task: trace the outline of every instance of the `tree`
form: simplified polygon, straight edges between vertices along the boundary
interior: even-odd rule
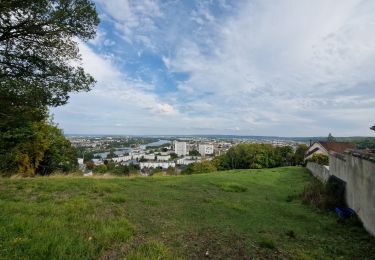
[[[63,105],[67,102],[70,92],[89,90],[94,83],[94,79],[84,71],[82,67],[73,65],[80,61],[77,39],[86,40],[93,38],[99,21],[94,5],[90,0],[55,0],[51,1],[43,0],[26,1],[9,0],[0,2],[0,94],[3,104],[10,106],[25,106],[38,107]]]
[[[172,152],[171,154],[170,152],[171,159],[173,160],[178,158],[178,155],[176,153]]]
[[[191,150],[190,152],[189,150],[189,155],[192,156],[200,156],[200,155],[199,151],[195,150]]]
[[[294,151],[292,147],[290,146],[285,146],[281,147],[277,147],[276,149],[277,151],[280,155],[280,162],[279,162],[281,166],[289,166],[293,164],[294,156]]]
[[[304,144],[302,144],[297,147],[297,148],[294,155],[294,161],[295,165],[302,165],[304,164],[304,160],[305,154],[308,148],[308,146]]]
[[[61,129],[51,123],[47,124],[48,130],[48,138],[49,144],[48,148],[44,154],[43,160],[39,165],[37,169],[36,173],[43,175],[47,175],[52,173],[56,171],[65,172],[76,170],[78,168],[77,153],[75,148],[71,145],[70,141],[65,138]]]
[[[331,135],[333,134],[329,133],[327,140],[329,142],[336,142],[336,138]]]
[[[28,1],[9,0],[0,2],[0,172],[4,174],[15,173],[22,173],[33,176],[41,163],[48,154],[48,149],[57,150],[53,148],[55,144],[49,138],[50,134],[56,131],[48,126],[48,111],[47,106],[59,106],[64,104],[68,101],[70,92],[87,91],[92,87],[95,81],[89,74],[85,73],[82,67],[78,66],[80,59],[77,39],[85,41],[95,36],[96,27],[99,21],[94,4],[89,0],[40,0]],[[55,158],[45,158],[50,166],[55,165]],[[60,141],[60,148],[68,148],[69,144]],[[42,172],[51,171],[43,168]]]
[[[196,174],[212,172],[217,171],[217,169],[215,165],[212,161],[203,161],[201,162],[196,162],[188,165],[188,166],[185,172],[183,173],[188,174]]]
[[[97,166],[92,170],[96,173],[98,173],[103,174],[107,172],[107,170],[108,170],[106,165],[104,164],[102,164]]]

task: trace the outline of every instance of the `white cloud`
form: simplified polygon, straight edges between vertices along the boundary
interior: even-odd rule
[[[120,37],[130,43],[136,42],[137,43],[141,43],[150,48],[156,47],[152,43],[147,34],[156,29],[154,18],[159,18],[163,16],[158,4],[157,1],[147,0],[139,0],[135,1],[123,0],[97,0],[97,3],[101,5],[109,16],[113,19],[116,28],[119,32]]]
[[[139,80],[131,79],[125,74],[119,71],[113,64],[112,60],[94,53],[92,49],[86,44],[80,42],[80,50],[82,57],[82,65],[88,73],[94,75],[97,81],[97,85],[89,93],[81,93],[72,95],[70,102],[66,106],[53,109],[57,121],[69,132],[90,132],[105,131],[110,134],[113,130],[111,127],[116,126],[118,131],[127,131],[129,124],[138,125],[147,122],[153,123],[154,117],[178,115],[179,111],[170,104],[162,100],[152,92],[154,86]],[[97,126],[99,121],[100,127]]]
[[[216,31],[214,43],[203,49],[192,39],[186,41],[173,58],[169,57],[167,66],[174,71],[191,73],[190,79],[180,85],[179,89],[187,95],[199,97],[203,95],[202,99],[216,105],[212,112],[226,116],[235,111],[250,113],[245,123],[255,126],[264,125],[269,126],[267,133],[276,132],[270,126],[279,125],[281,134],[298,135],[304,124],[323,124],[334,129],[335,125],[323,120],[325,111],[335,112],[349,125],[359,121],[339,112],[343,107],[352,105],[353,100],[338,95],[337,91],[348,91],[354,89],[363,82],[375,82],[375,75],[372,71],[375,66],[375,27],[373,15],[375,8],[375,3],[371,1],[320,1],[286,1],[272,2],[258,1],[246,2],[236,16],[217,23],[211,28]],[[362,115],[361,122],[371,124],[375,111]],[[357,101],[365,104],[367,99],[373,99],[375,94],[355,96]],[[359,130],[355,133],[367,133],[367,128]],[[287,126],[292,127],[292,131],[286,130]],[[214,93],[207,97],[203,93]],[[236,113],[232,113],[232,117],[237,117]],[[210,53],[204,53],[207,48]],[[325,134],[321,132],[312,134]]]
[[[74,119],[64,119],[64,113],[58,113],[71,130],[84,128],[82,114],[88,117],[93,130],[111,132],[110,124],[123,133],[143,134],[228,133],[263,135],[285,135],[289,136],[322,135],[332,132],[338,135],[366,135],[375,115],[375,75],[373,71],[375,67],[375,1],[346,0],[264,1],[194,1],[188,9],[183,1],[119,0],[97,0],[113,30],[113,34],[131,44],[131,47],[107,36],[108,32],[100,31],[98,37],[92,43],[95,47],[103,45],[114,50],[112,54],[100,55],[85,45],[80,45],[85,67],[98,81],[98,86],[88,94],[80,94],[73,97],[70,105],[64,107],[76,121],[77,127],[72,124]],[[118,66],[119,60],[129,60],[130,48],[134,49],[133,63],[146,62],[143,58],[150,49],[161,62],[156,69],[156,57],[138,69]],[[188,75],[183,79],[177,79],[175,90],[159,90],[169,83],[159,79],[168,78],[176,74]],[[139,76],[140,71],[152,80],[146,81]]]

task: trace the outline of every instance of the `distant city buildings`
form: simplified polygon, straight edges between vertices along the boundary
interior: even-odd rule
[[[169,161],[171,158],[171,156],[169,155],[158,155],[156,156],[158,161]]]
[[[175,153],[179,156],[184,156],[188,154],[187,151],[187,144],[188,143],[184,142],[175,141],[174,143],[174,147]]]
[[[149,160],[155,160],[155,154],[145,154],[143,157],[144,159]]]
[[[211,144],[199,144],[198,150],[201,155],[201,156],[210,155],[214,154],[214,146]]]
[[[186,156],[188,157],[181,158],[177,160],[176,159],[176,164],[179,165],[188,165],[196,162],[200,162],[202,158],[198,157]]]
[[[139,163],[140,169],[149,168],[157,168],[168,169],[170,167],[174,167],[177,165],[173,162],[141,162]]]
[[[284,140],[276,138],[218,137],[202,137],[198,136],[188,137],[164,137],[158,141],[153,138],[152,143],[145,144],[144,138],[152,139],[149,137],[127,137],[129,136],[109,137],[106,136],[100,137],[77,136],[68,138],[74,146],[83,150],[82,156],[87,160],[87,155],[91,155],[91,164],[100,165],[111,161],[117,165],[139,165],[140,170],[147,172],[148,169],[154,169],[158,168],[164,170],[170,167],[176,167],[178,170],[185,169],[187,165],[204,160],[211,160],[216,156],[224,154],[232,147],[238,144],[245,143],[266,143],[275,146],[283,146],[290,145],[294,147],[298,146],[299,142],[294,140]],[[86,165],[83,161],[83,158],[79,158],[80,169],[84,170]],[[179,158],[174,157],[175,153]],[[169,145],[173,142],[173,146]]]

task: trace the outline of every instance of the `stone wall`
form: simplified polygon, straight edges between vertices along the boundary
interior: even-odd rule
[[[309,162],[306,166],[314,176],[323,182],[326,182],[329,178],[332,175],[342,180],[346,183],[346,199],[347,205],[355,211],[363,223],[365,228],[373,235],[375,236],[375,162],[367,158],[363,158],[360,156],[349,152],[345,154],[339,154],[331,153],[329,156],[329,167]]]
[[[346,182],[346,201],[349,207],[354,210],[362,221],[365,227],[371,234],[375,235],[375,163],[369,160],[358,157],[348,153],[349,154],[345,154],[345,160],[342,159],[334,155],[335,154],[330,155],[330,173]]]
[[[327,182],[330,176],[330,174],[329,167],[312,162],[308,162],[306,166],[306,167],[312,174],[314,176],[321,181],[325,183],[326,182]]]

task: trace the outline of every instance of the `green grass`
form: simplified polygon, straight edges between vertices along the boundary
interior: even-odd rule
[[[305,185],[311,182],[312,178],[305,169],[296,167],[258,170],[240,170],[187,176],[122,178],[45,177],[28,179],[0,179],[0,259],[145,259],[208,258],[236,259],[247,258],[270,259],[278,258],[295,259],[371,259],[375,254],[375,240],[364,231],[362,227],[338,220],[334,213],[322,212],[310,206],[302,204],[299,197]]]

